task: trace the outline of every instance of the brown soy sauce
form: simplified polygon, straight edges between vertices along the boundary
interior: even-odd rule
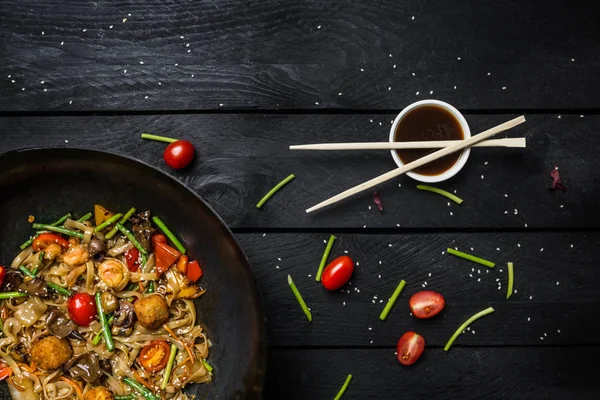
[[[444,108],[434,105],[425,105],[416,108],[406,113],[396,128],[394,139],[399,142],[420,141],[455,140],[464,140],[464,134],[459,121],[454,115]],[[458,152],[446,156],[417,168],[412,171],[422,175],[432,176],[439,175],[449,169],[456,163],[462,153]],[[398,156],[404,164],[408,163],[432,153],[440,149],[405,149],[397,151]]]

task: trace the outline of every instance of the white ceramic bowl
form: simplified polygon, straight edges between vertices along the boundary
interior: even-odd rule
[[[459,122],[463,132],[465,141],[471,137],[470,129],[464,116],[455,108],[450,104],[437,100],[422,100],[411,104],[402,110],[395,119],[390,130],[390,142],[394,142],[396,129],[400,122],[407,113],[416,108],[429,105],[434,105],[442,108],[450,112]],[[466,163],[470,153],[470,148],[465,148],[461,153],[458,159],[453,166],[444,172],[438,175],[424,175],[416,173],[412,171],[407,172],[408,176],[420,182],[431,183],[440,182],[449,179],[459,172]],[[400,167],[404,165],[397,153],[395,149],[390,151],[396,164]]]

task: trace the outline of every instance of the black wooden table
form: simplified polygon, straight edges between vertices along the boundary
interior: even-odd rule
[[[206,199],[229,224],[251,262],[265,301],[271,347],[265,399],[332,399],[349,373],[355,376],[343,399],[598,399],[597,360],[600,355],[600,301],[599,122],[600,18],[591,5],[562,1],[409,1],[221,0],[209,1],[153,0],[108,1],[4,0],[0,9],[0,152],[32,146],[64,146],[100,149],[132,156],[154,165],[180,179]],[[427,97],[447,101],[462,110],[475,134],[522,113],[529,121],[507,136],[527,136],[526,150],[476,149],[463,172],[440,186],[466,199],[460,207],[432,194],[418,191],[410,177],[401,177],[378,187],[386,212],[378,212],[369,192],[310,216],[303,210],[330,196],[395,167],[388,152],[306,153],[287,151],[289,144],[318,142],[387,140],[391,121],[404,106]],[[329,234],[338,236],[332,255],[349,254],[358,264],[348,293],[327,293],[313,278]],[[200,152],[191,170],[177,173],[164,165],[161,144],[139,139],[142,132],[189,139]],[[425,287],[445,294],[447,309],[434,320],[418,321],[409,315],[408,297]],[[421,360],[410,368],[399,365],[394,354],[397,339],[408,329],[423,334],[428,346]],[[497,312],[475,323],[447,354],[442,347],[456,327],[470,315],[491,305]],[[499,265],[492,271],[443,254],[451,246],[494,260]],[[409,283],[386,322],[377,320],[383,304],[401,278]],[[308,324],[287,286],[286,275],[291,273],[315,316]],[[260,197],[291,172],[298,177],[258,211],[254,206]],[[569,192],[549,192],[549,173],[556,164]],[[507,260],[515,263],[515,290],[511,300],[505,300]]]

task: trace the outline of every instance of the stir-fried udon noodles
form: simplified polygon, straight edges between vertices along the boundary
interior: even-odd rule
[[[159,218],[151,216],[149,211],[137,214],[133,208],[124,214],[114,214],[96,204],[93,223],[92,212],[78,219],[72,219],[70,214],[51,224],[34,223],[34,216],[29,217],[34,232],[9,266],[0,267],[0,317],[1,321],[0,352],[0,379],[6,379],[13,399],[133,400],[188,399],[182,389],[189,383],[211,382],[213,368],[208,361],[210,343],[198,321],[194,300],[205,292],[197,283],[203,273],[200,264],[187,256],[185,247]]]

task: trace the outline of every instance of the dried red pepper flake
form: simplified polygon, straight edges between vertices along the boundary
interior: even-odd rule
[[[559,171],[557,166],[554,166],[549,175],[553,180],[551,185],[549,189],[552,190],[559,190],[563,192],[567,192],[567,188],[566,187],[562,182],[561,180]]]
[[[384,211],[382,202],[378,192],[373,192],[373,199],[379,211],[382,212]]]

